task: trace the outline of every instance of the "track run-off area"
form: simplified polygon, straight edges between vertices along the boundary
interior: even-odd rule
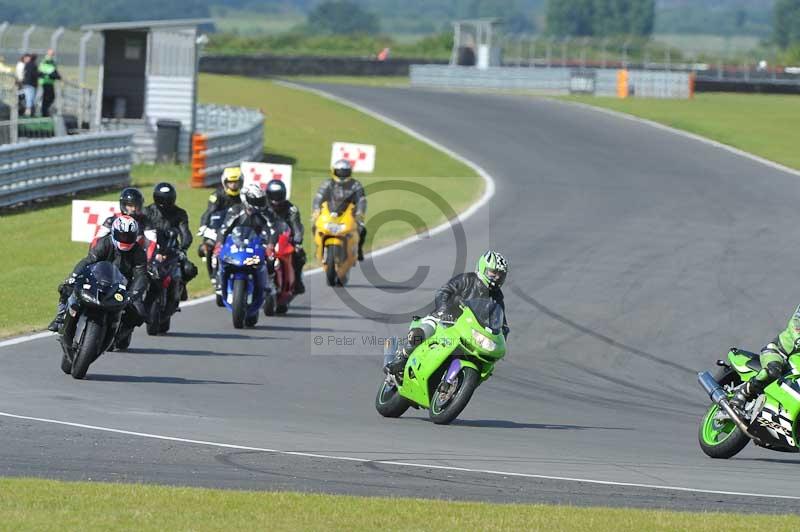
[[[330,85],[319,88],[397,122],[470,161],[488,175],[491,197],[459,224],[370,257],[354,273],[346,290],[328,288],[320,274],[308,275],[306,294],[296,299],[286,317],[262,319],[255,329],[233,330],[228,313],[208,301],[188,306],[174,318],[169,335],[155,338],[137,330],[129,353],[105,353],[90,369],[86,382],[76,382],[59,371],[60,350],[52,336],[0,344],[0,432],[0,475],[143,482],[234,488],[521,502],[538,502],[726,511],[797,512],[800,502],[795,493],[797,457],[750,447],[730,461],[710,460],[698,449],[697,425],[709,401],[696,383],[696,372],[712,366],[733,345],[756,350],[774,335],[797,304],[792,267],[800,252],[784,244],[791,227],[779,219],[800,201],[797,175],[675,132],[576,105],[532,97]],[[471,269],[478,254],[491,247],[509,259],[511,273],[504,289],[511,330],[509,353],[452,426],[435,426],[424,411],[411,410],[399,419],[383,419],[374,411],[374,395],[382,376],[382,338],[404,333],[411,315],[429,307],[436,289],[456,272]]]

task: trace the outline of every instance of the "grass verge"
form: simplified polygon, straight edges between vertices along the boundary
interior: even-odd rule
[[[127,529],[140,531],[181,530],[366,530],[536,530],[559,531],[589,530],[628,531],[703,531],[719,529],[721,524],[726,531],[793,530],[800,528],[800,516],[788,516],[674,512],[670,511],[511,504],[496,504],[413,499],[399,499],[291,493],[254,492],[145,485],[55,481],[49,480],[0,478],[0,521],[5,529],[18,531],[105,530]]]
[[[306,222],[306,248],[313,254],[313,246],[308,219],[312,197],[320,183],[327,178],[331,143],[338,140],[377,145],[377,162],[374,174],[358,176],[366,186],[388,179],[400,179],[422,185],[444,196],[456,212],[463,210],[483,192],[483,182],[471,169],[426,144],[357,111],[313,94],[285,87],[266,80],[208,75],[201,75],[199,89],[201,101],[261,108],[266,114],[265,151],[272,160],[294,163],[292,199],[299,207]],[[42,329],[52,316],[57,299],[56,286],[86,252],[87,244],[70,242],[70,203],[65,201],[44,207],[1,216],[0,226],[5,234],[21,236],[11,247],[11,261],[0,273],[0,337]],[[417,228],[402,222],[390,222],[378,228],[370,227],[370,218],[383,211],[400,207],[418,215],[424,226],[432,227],[447,218],[433,204],[413,193],[397,191],[377,194],[369,198],[368,227],[370,231],[367,248],[381,246],[412,234]],[[178,203],[188,210],[193,231],[205,207],[209,190],[189,188],[189,172],[188,167],[137,165],[132,172],[134,183],[142,189],[149,200],[153,184],[163,180],[173,182],[178,190]],[[210,293],[210,284],[202,274],[189,286],[192,295]],[[89,199],[115,200],[119,192],[82,196]]]
[[[796,169],[800,169],[800,130],[797,126],[797,118],[800,114],[800,97],[792,95],[731,94],[726,93],[700,93],[691,100],[671,100],[632,98],[623,100],[604,97],[582,97],[570,96],[563,99],[619,111],[658,122],[675,128],[695,133]]]

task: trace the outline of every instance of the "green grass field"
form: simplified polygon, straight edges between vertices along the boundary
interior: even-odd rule
[[[456,211],[461,211],[483,192],[483,183],[471,169],[425,144],[395,129],[352,109],[312,94],[278,85],[269,81],[209,75],[200,77],[200,97],[202,101],[261,108],[266,116],[265,151],[270,157],[295,161],[292,199],[299,207],[306,222],[307,250],[314,253],[308,220],[312,195],[328,173],[331,144],[335,140],[374,144],[378,147],[375,174],[359,176],[366,186],[388,178],[400,178],[424,185],[445,196]],[[63,203],[2,216],[0,226],[5,234],[26,235],[11,250],[12,261],[0,273],[0,337],[44,328],[52,315],[57,301],[56,286],[86,252],[87,244],[70,242],[70,203]],[[162,180],[172,181],[178,188],[178,203],[189,211],[193,231],[205,207],[209,190],[189,188],[189,171],[187,167],[138,165],[133,171],[134,183],[142,188],[149,200],[152,185]],[[446,218],[432,204],[408,192],[381,193],[369,198],[368,222],[377,213],[400,205],[417,213],[429,227],[440,223]],[[384,245],[413,233],[414,229],[401,222],[393,222],[372,231],[368,238],[367,247]],[[208,280],[201,274],[190,286],[190,294],[197,295],[211,292]],[[117,192],[85,196],[94,199],[116,200]]]
[[[797,124],[797,119],[800,115],[800,97],[788,95],[731,94],[724,93],[700,93],[691,100],[671,100],[632,98],[623,100],[612,98],[590,97],[564,97],[565,100],[578,101],[591,105],[616,110],[665,124],[669,126],[695,133],[796,169],[800,169],[800,129]]]
[[[723,530],[727,532],[768,530],[774,532],[800,530],[800,516],[784,516],[673,512],[669,511],[510,504],[495,504],[413,499],[400,499],[182,488],[132,484],[76,483],[45,480],[0,478],[0,528],[13,531],[114,530],[160,531],[165,530],[331,530],[354,531],[393,530],[464,530],[623,531],[696,531]]]

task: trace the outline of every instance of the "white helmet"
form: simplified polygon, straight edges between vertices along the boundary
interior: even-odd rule
[[[240,196],[242,203],[248,211],[260,211],[265,209],[267,205],[267,200],[265,191],[261,187],[261,186],[255,183],[250,183],[243,188],[240,194]]]

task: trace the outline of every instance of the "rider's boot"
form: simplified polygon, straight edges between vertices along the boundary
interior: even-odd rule
[[[407,346],[400,350],[393,360],[387,364],[384,368],[385,373],[394,375],[398,377],[402,375],[407,361],[412,350]]]
[[[740,411],[744,411],[746,404],[762,393],[765,386],[763,383],[755,378],[753,378],[738,388],[733,398],[729,400],[730,405],[736,410]]]
[[[300,273],[297,277],[295,281],[294,289],[294,293],[295,295],[299,295],[305,293],[306,289],[303,282],[302,273]]]
[[[59,302],[57,313],[55,317],[48,326],[47,330],[58,333],[63,324],[65,319],[67,308],[66,302]]]

